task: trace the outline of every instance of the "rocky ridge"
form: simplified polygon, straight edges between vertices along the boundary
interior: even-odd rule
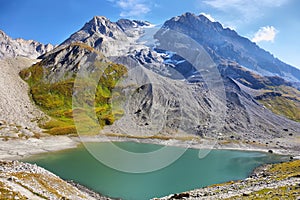
[[[187,13],[170,19],[165,22],[161,30],[162,31],[170,29],[187,35],[202,45],[217,64],[219,64],[225,61],[233,61],[244,67],[264,76],[279,76],[289,81],[296,82],[300,82],[300,70],[285,63],[276,58],[268,52],[262,49],[257,45],[246,38],[239,36],[235,31],[228,28],[224,28],[219,22],[212,22],[203,15],[197,15],[190,13]]]
[[[13,39],[0,30],[0,59],[9,58],[14,58],[18,56],[34,59],[38,58],[41,55],[52,50],[54,46],[50,44],[45,45],[39,42],[32,40],[25,40],[21,38],[15,39]]]

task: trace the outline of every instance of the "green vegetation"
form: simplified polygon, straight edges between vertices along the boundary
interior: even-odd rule
[[[58,81],[53,83],[45,78],[51,73],[48,68],[43,67],[43,61],[36,64],[27,69],[21,71],[20,74],[21,78],[25,80],[30,86],[30,94],[35,104],[41,108],[45,113],[51,117],[51,120],[46,122],[41,122],[40,126],[45,129],[47,129],[47,133],[55,135],[74,134],[76,133],[76,129],[73,118],[74,114],[74,110],[72,108],[72,97],[74,89],[75,79],[76,73],[70,72],[75,74],[71,78]],[[98,83],[94,82],[95,77],[91,77],[87,80],[80,80],[80,87],[87,88],[84,96],[81,96],[77,105],[83,105],[88,104],[89,106],[93,106],[96,116],[101,127],[112,124],[116,118],[122,115],[122,111],[112,112],[112,106],[110,101],[112,97],[112,92],[120,78],[127,74],[127,69],[122,65],[97,61],[90,67],[102,74]],[[84,115],[75,115],[82,118],[80,120],[87,131],[91,129],[95,126],[95,123],[91,123],[91,119],[86,119],[92,116]],[[76,108],[75,110],[76,114],[84,113],[86,111],[82,108]],[[96,84],[96,91],[90,91],[88,90]]]
[[[245,195],[241,197],[236,197],[228,198],[228,200],[242,199],[249,200],[263,200],[270,199],[274,200],[289,199],[297,199],[300,193],[299,192],[299,188],[296,186],[284,186],[282,187],[278,187],[274,189],[270,189],[268,188],[260,190],[255,192],[251,192],[250,194]]]
[[[270,109],[273,113],[284,116],[292,120],[300,122],[300,91],[294,88],[286,86],[280,86],[273,90],[267,90],[263,92],[266,94],[274,91],[279,94],[281,94],[279,96],[265,95],[261,95],[262,98],[259,100],[266,108]]]
[[[285,186],[281,186],[273,188],[266,188],[256,191],[250,193],[242,196],[242,199],[250,200],[255,199],[259,200],[270,199],[297,199],[300,195],[300,185],[287,185]],[[268,165],[265,172],[272,180],[276,181],[280,181],[295,177],[300,177],[300,160],[296,160],[294,161],[277,164]],[[231,200],[234,199],[241,199],[240,195],[235,197],[227,198]]]
[[[289,99],[285,97],[273,97],[275,98],[270,98],[260,101],[263,105],[272,111],[273,113],[284,116],[292,120],[300,122],[300,102],[297,102]]]
[[[272,176],[278,180],[287,179],[287,178],[296,177],[300,177],[300,160],[294,160],[296,161],[288,162],[287,162],[279,164],[270,165],[269,169],[268,170],[269,173],[273,175]]]

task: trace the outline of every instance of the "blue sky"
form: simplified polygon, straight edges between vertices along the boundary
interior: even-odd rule
[[[299,38],[300,28],[300,0],[0,0],[0,28],[10,36],[14,38],[21,37],[27,39],[33,39],[45,43],[59,44],[74,32],[78,30],[95,15],[107,16],[110,20],[115,21],[121,18],[140,19],[149,21],[155,24],[160,24],[171,17],[183,14],[185,12],[192,12],[197,14],[204,13],[210,16],[224,25],[234,29],[241,35],[249,38],[263,48],[269,51],[275,56],[287,63],[300,68],[300,42]]]

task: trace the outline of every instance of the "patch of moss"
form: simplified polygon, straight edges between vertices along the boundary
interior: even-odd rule
[[[266,108],[270,109],[273,113],[284,116],[292,120],[300,122],[300,102],[295,101],[283,96],[276,96],[278,97],[269,98],[261,100],[260,101]]]
[[[280,180],[292,177],[296,177],[296,176],[300,177],[300,160],[297,160],[293,161],[284,163],[271,165],[271,166],[268,170],[268,172],[272,174],[277,180]]]
[[[239,199],[253,200],[276,199],[280,200],[281,199],[295,199],[300,196],[300,189],[299,185],[286,185],[288,186],[283,186],[271,188],[266,188],[256,191],[240,196],[236,196],[228,198],[227,197],[228,200]],[[300,175],[300,160],[296,160],[294,161],[286,162],[277,164],[273,164],[267,165],[264,173],[269,175],[267,176],[274,181],[278,182],[279,181],[285,180],[289,178],[295,177],[299,177]],[[223,186],[229,185],[231,183],[223,183],[225,184],[220,184]],[[255,184],[255,181],[259,182],[259,178],[258,180],[253,180],[252,185]],[[216,186],[215,184],[211,187]]]
[[[44,69],[41,64],[42,63],[37,63],[30,67],[30,68],[22,70],[19,74],[23,80],[27,81],[30,84],[28,85],[33,85],[38,82],[43,78],[44,73]]]
[[[300,122],[300,91],[294,88],[287,86],[281,86],[279,87],[274,87],[264,91],[264,93],[272,92],[276,92],[282,96],[267,96],[263,97],[263,95],[261,95],[262,99],[258,101],[263,104],[266,108],[270,109],[273,113],[284,116],[292,120]]]
[[[63,197],[55,190],[55,189],[51,187],[50,182],[51,184],[52,180],[46,176],[44,178],[41,174],[29,173],[23,172],[19,172],[17,173],[13,173],[12,175],[25,182],[32,183],[34,186],[35,182],[38,183],[40,188],[54,195],[59,198]],[[18,181],[18,183],[22,186],[26,188],[36,195],[41,197],[44,198],[48,198],[43,195],[32,190],[28,187],[22,184]]]
[[[229,200],[241,199],[246,200],[263,200],[270,199],[274,200],[289,199],[298,199],[296,198],[300,195],[299,188],[296,187],[298,186],[282,186],[284,187],[271,188],[273,189],[267,188],[257,191],[249,193],[251,194],[244,195],[241,197],[233,197],[227,199]]]

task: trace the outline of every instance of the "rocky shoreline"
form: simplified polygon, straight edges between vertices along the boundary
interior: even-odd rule
[[[226,183],[218,184],[177,194],[172,194],[166,197],[160,198],[154,198],[154,200],[188,199],[192,200],[205,199],[251,199],[255,198],[264,199],[270,199],[276,197],[280,199],[300,199],[300,160],[291,160],[293,161],[277,164],[270,164],[261,166],[255,169],[251,175],[244,180],[232,181]],[[111,198],[106,197],[72,181],[64,181],[54,174],[36,165],[15,161],[0,161],[0,198],[5,197],[5,199],[77,199],[90,199],[111,200]]]
[[[87,142],[134,141],[132,142],[148,143],[173,146],[184,147],[199,149],[206,149],[212,147],[209,141],[203,141],[176,139],[161,139],[131,138],[111,136],[107,137],[93,136],[84,137],[66,136],[50,136],[38,138],[0,140],[0,159],[10,160],[21,159],[31,156],[35,154],[58,151],[76,147],[80,144]],[[300,169],[298,169],[299,174],[288,179],[278,180],[274,180],[274,175],[267,172],[268,166],[263,166],[255,170],[251,176],[245,180],[243,180],[215,186],[211,186],[179,194],[173,194],[167,197],[161,198],[162,200],[171,199],[229,199],[233,199],[238,196],[247,197],[251,194],[265,189],[289,187],[293,188],[300,184]],[[39,174],[48,174],[64,182],[70,186],[67,187],[75,188],[87,196],[81,199],[91,199],[110,200],[110,198],[101,195],[77,183],[64,181],[55,175],[35,165],[14,161],[2,161],[0,167],[0,184],[8,185],[9,180],[20,180],[15,177],[12,179],[11,175],[16,172],[14,168],[21,169],[21,173],[25,173],[29,176]],[[244,143],[230,142],[226,143],[218,143],[213,146],[213,149],[230,149],[248,151],[253,151],[270,152],[278,154],[289,155],[294,159],[300,158],[297,149],[291,150],[271,148],[267,146],[256,146]],[[11,184],[9,188],[13,188],[12,193],[18,197],[23,195],[23,190]],[[300,168],[300,161],[293,161],[298,163],[299,168]],[[14,193],[14,190],[19,191],[19,193]],[[58,187],[52,186],[48,188],[56,188]],[[2,166],[9,166],[9,168]],[[30,190],[35,190],[34,188]]]
[[[86,199],[91,200],[98,199],[91,195],[87,192],[79,189],[68,183],[52,173],[36,165],[34,165],[17,161],[0,161],[0,198],[3,199]],[[108,200],[110,198],[102,198]]]
[[[17,139],[13,138],[5,139],[0,140],[0,159],[7,160],[16,160],[25,158],[37,154],[57,151],[74,148],[83,143],[94,142],[125,142],[130,141],[140,143],[147,143],[170,146],[174,146],[186,148],[203,149],[211,150],[212,149],[222,149],[233,150],[250,151],[271,152],[277,154],[283,155],[287,155],[291,156],[295,158],[300,158],[300,152],[295,144],[295,148],[279,147],[272,145],[267,145],[251,144],[242,142],[232,141],[213,141],[201,139],[193,139],[187,140],[182,138],[170,139],[137,138],[113,136],[85,136],[81,137],[75,136],[45,136],[39,138]]]
[[[249,177],[244,180],[235,181],[231,181],[226,183],[218,184],[177,194],[172,194],[166,197],[159,198],[155,198],[152,200],[161,200],[184,199],[189,200],[212,199],[281,199],[300,199],[300,159],[295,161],[287,162],[288,163],[274,164],[264,165],[257,168],[254,171]]]
[[[71,180],[72,181],[67,181],[67,182],[81,191],[88,194],[92,197],[98,200],[122,200],[120,199],[119,199],[107,197],[92,190],[82,185]]]

